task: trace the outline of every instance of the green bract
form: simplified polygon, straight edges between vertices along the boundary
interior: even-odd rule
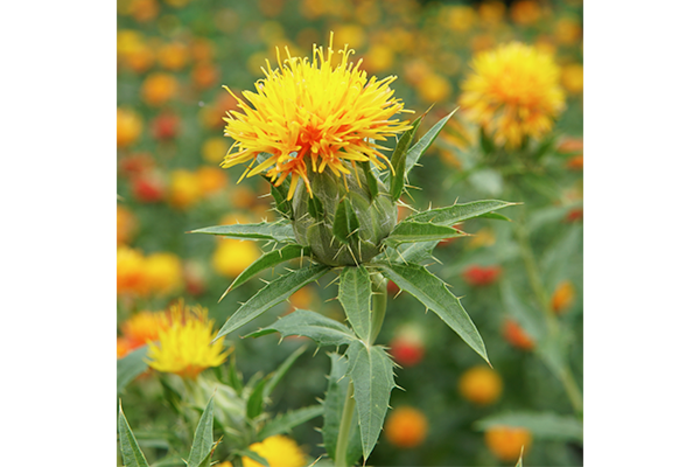
[[[310,179],[313,196],[311,198],[304,185],[297,186],[292,205],[294,216],[292,221],[295,237],[301,245],[308,246],[317,261],[330,266],[355,265],[368,262],[380,253],[382,241],[387,237],[396,225],[398,211],[385,186],[381,181],[374,181],[379,192],[373,198],[365,173],[360,171],[346,177],[347,186],[337,177],[327,171],[319,174],[312,174]]]

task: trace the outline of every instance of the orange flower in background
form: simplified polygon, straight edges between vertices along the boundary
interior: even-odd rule
[[[158,60],[160,64],[165,70],[178,71],[184,68],[190,60],[190,50],[186,45],[180,42],[171,42],[162,45],[158,51]]]
[[[478,366],[465,371],[460,377],[458,386],[460,394],[469,401],[479,405],[489,405],[495,402],[501,396],[503,383],[499,374],[491,368],[484,366]]]
[[[560,70],[551,56],[540,52],[535,48],[516,42],[511,42],[491,51],[479,53],[471,64],[474,71],[463,84],[464,92],[459,102],[465,109],[467,119],[476,123],[484,128],[485,132],[493,137],[496,144],[512,148],[518,147],[526,136],[539,139],[552,129],[554,119],[563,111],[565,104],[563,89],[559,86]]]
[[[531,25],[537,22],[541,16],[542,12],[538,2],[533,0],[523,0],[513,3],[510,11],[512,20],[517,24],[524,25]]]
[[[288,198],[292,197],[300,178],[312,195],[306,167],[321,174],[327,167],[335,176],[352,173],[343,162],[370,161],[379,168],[387,168],[379,159],[389,160],[381,153],[379,143],[409,128],[408,123],[389,119],[394,115],[404,111],[402,102],[392,97],[393,92],[388,85],[397,78],[393,76],[378,80],[374,77],[368,79],[366,73],[348,61],[353,51],[346,48],[334,52],[332,42],[324,55],[322,48],[314,47],[313,59],[294,57],[287,50],[287,58],[283,61],[278,52],[278,68],[273,70],[269,62],[264,70],[265,78],[256,83],[256,93],[244,91],[243,95],[251,105],[236,96],[239,111],[227,112],[225,134],[235,141],[222,166],[226,168],[234,165],[251,162],[240,178],[265,173],[278,186],[290,175],[291,181]],[[259,153],[271,154],[263,163],[253,165]],[[333,53],[340,55],[334,60]],[[331,65],[337,60],[338,66]]]
[[[513,462],[518,460],[523,446],[526,453],[532,442],[532,436],[529,430],[524,428],[504,426],[495,426],[486,430],[485,437],[485,442],[489,450],[500,460],[506,462]]]
[[[174,97],[178,90],[178,83],[176,78],[170,74],[158,72],[148,75],[142,84],[141,91],[142,99],[149,105],[155,107],[163,105]]]
[[[172,253],[161,252],[152,254],[146,257],[144,268],[145,280],[149,291],[153,293],[162,294],[168,294],[180,288],[183,283],[183,268],[179,257]]]
[[[126,348],[127,353],[148,343],[157,340],[159,332],[169,327],[170,321],[164,312],[158,312],[142,311],[132,316],[126,321],[121,324],[120,329],[122,333],[122,337],[118,339],[118,355],[121,348]]]
[[[584,75],[583,66],[579,64],[570,64],[563,67],[562,74],[562,83],[565,89],[572,94],[579,94],[583,92],[584,82]]]
[[[129,146],[137,140],[141,133],[143,126],[143,121],[139,114],[132,110],[125,108],[117,108],[117,147],[121,148]]]
[[[192,80],[196,87],[201,90],[209,88],[218,82],[220,78],[220,73],[218,67],[209,63],[201,63],[195,65],[192,70],[191,75]]]
[[[583,151],[583,138],[567,137],[562,140],[558,145],[557,150],[564,153],[572,153]]]
[[[179,134],[180,119],[177,115],[169,112],[164,112],[155,117],[151,124],[151,130],[155,139],[160,140],[169,140],[174,138]]]
[[[503,332],[504,339],[511,345],[516,348],[527,351],[532,350],[536,344],[529,334],[527,334],[517,322],[512,319],[508,318],[504,321]]]
[[[123,245],[131,242],[138,226],[138,222],[136,216],[127,208],[117,203],[117,245]]]
[[[117,248],[117,295],[130,294],[140,294],[146,290],[144,267],[145,265],[145,259],[143,255],[139,250],[135,250],[125,246],[121,246]]]
[[[206,166],[204,166],[199,168],[196,172],[201,191],[205,195],[211,195],[222,191],[226,187],[228,180],[227,174],[221,168]]]
[[[250,445],[249,449],[267,460],[269,467],[303,467],[307,465],[306,456],[294,440],[286,436],[280,435],[276,435],[267,438],[260,442]],[[263,467],[261,464],[248,457],[242,457],[243,467]]]
[[[568,169],[578,171],[583,170],[583,155],[581,154],[582,155],[577,155],[572,157],[567,161],[566,166]]]
[[[485,266],[473,265],[463,271],[463,279],[469,284],[473,286],[487,286],[497,281],[501,273],[501,267],[497,265],[491,266]]]
[[[556,40],[560,43],[566,45],[574,45],[578,43],[582,34],[582,29],[578,21],[570,18],[563,18],[558,20],[555,26],[555,30],[554,35]]]
[[[132,0],[129,5],[128,14],[133,17],[137,21],[143,23],[151,21],[157,17],[159,12],[159,4],[157,0]]]
[[[426,417],[420,410],[410,407],[399,407],[389,412],[384,428],[385,435],[389,442],[397,447],[406,448],[411,448],[416,447],[422,444],[426,437],[428,428],[428,422]]]
[[[573,283],[570,281],[566,280],[559,283],[552,296],[551,303],[552,310],[557,314],[562,314],[573,304],[575,297],[575,289]]]

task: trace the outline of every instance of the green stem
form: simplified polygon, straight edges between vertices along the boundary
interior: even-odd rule
[[[558,338],[560,331],[559,323],[551,310],[547,292],[542,281],[533,251],[530,245],[528,233],[525,226],[520,222],[513,227],[518,241],[522,258],[525,264],[528,280],[538,302],[540,309],[544,315],[547,325],[549,336],[552,338]],[[564,364],[558,371],[554,367],[552,370],[561,382],[572,406],[577,414],[581,414],[583,410],[583,401],[582,394],[575,381],[572,373],[568,365]]]
[[[338,437],[336,445],[335,462],[336,467],[348,467],[347,458],[347,452],[352,425],[351,425],[353,418],[355,405],[354,392],[354,386],[351,380],[348,385],[346,397],[338,433]]]

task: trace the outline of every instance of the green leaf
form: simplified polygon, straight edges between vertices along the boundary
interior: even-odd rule
[[[344,244],[349,244],[352,239],[358,239],[359,221],[353,209],[349,198],[343,198],[338,204],[333,225],[333,236],[339,241]]]
[[[583,427],[582,422],[573,416],[565,416],[550,412],[531,412],[523,411],[521,412],[508,412],[492,415],[476,422],[474,426],[477,431],[484,431],[490,427],[502,425],[525,428],[530,431],[535,438],[540,439],[563,441],[570,441],[583,442]]]
[[[530,305],[525,299],[522,294],[514,288],[509,278],[505,277],[500,281],[500,289],[502,302],[507,314],[513,317],[523,328],[534,340],[539,342],[547,332],[545,318],[540,310]]]
[[[495,145],[493,141],[485,132],[484,128],[482,126],[480,129],[480,145],[484,155],[488,155],[495,151]]]
[[[506,216],[503,215],[498,213],[490,212],[489,213],[483,214],[476,217],[483,218],[501,220],[511,222],[512,220]]]
[[[369,342],[371,330],[371,281],[368,271],[361,265],[355,267],[349,266],[345,267],[340,276],[339,291],[338,298],[345,311],[347,318],[358,337],[364,341]]]
[[[421,242],[406,244],[400,244],[395,248],[391,247],[387,247],[385,254],[385,256],[391,263],[417,263],[430,257],[432,252],[440,241],[431,241],[429,242]]]
[[[370,161],[357,162],[363,170],[367,183],[370,193],[370,201],[374,200],[378,195],[378,184],[376,179],[371,169]]]
[[[273,223],[241,224],[213,226],[186,232],[189,233],[197,233],[222,236],[239,239],[262,240],[270,240],[283,243],[294,243],[296,242],[292,226],[288,221],[284,220]]]
[[[383,239],[385,244],[393,246],[403,243],[415,243],[431,241],[438,241],[447,238],[452,238],[465,236],[465,233],[452,227],[428,223],[404,221],[397,225],[387,238]]]
[[[324,219],[325,213],[321,200],[317,197],[312,197],[314,198],[309,198],[308,203],[308,212],[314,219],[319,220]]]
[[[244,387],[243,383],[242,378],[237,371],[235,364],[233,359],[231,357],[230,361],[228,379],[229,386],[234,389],[234,390],[238,396],[242,395]]]
[[[212,448],[214,444],[213,435],[213,403],[214,397],[212,396],[206,406],[196,428],[193,442],[187,462],[188,467],[198,467],[210,456]]]
[[[324,410],[323,405],[317,405],[290,411],[266,423],[258,435],[261,440],[271,436],[284,433],[288,433],[292,429],[297,426],[323,414]]]
[[[391,176],[390,187],[390,191],[393,201],[397,201],[401,195],[404,187],[404,181],[406,176],[407,152],[409,147],[413,140],[416,131],[422,120],[422,116],[414,121],[411,128],[405,132],[401,136],[391,157],[391,165],[394,170]]]
[[[496,210],[518,204],[497,200],[483,200],[462,204],[456,204],[452,206],[425,211],[414,214],[406,218],[403,222],[412,222],[431,223],[441,225],[454,225],[469,219],[482,216]]]
[[[268,377],[266,377],[259,381],[255,387],[249,398],[247,402],[246,410],[247,418],[252,420],[259,416],[263,412],[264,392],[267,383]]]
[[[259,463],[265,467],[269,467],[269,464],[266,459],[255,452],[248,449],[241,449],[243,450],[238,450],[233,453],[243,457],[248,457],[254,461]]]
[[[350,378],[346,376],[348,364],[348,360],[345,356],[335,353],[331,353],[331,371],[328,377],[329,383],[325,399],[323,403],[323,410],[324,420],[322,428],[324,447],[331,459],[335,460],[338,434]],[[351,432],[347,452],[346,465],[355,465],[362,454],[359,426],[355,412],[351,424]]]
[[[431,129],[427,131],[419,141],[409,149],[406,158],[406,176],[407,176],[427,149],[433,142],[449,119],[457,112],[458,108],[457,108],[448,115],[435,124]]]
[[[348,373],[354,385],[354,394],[362,444],[363,455],[366,460],[375,446],[379,436],[389,404],[391,390],[395,387],[392,361],[382,348],[375,346],[369,348],[360,342],[353,342],[348,349]]]
[[[525,448],[521,447],[521,450],[518,461],[515,467],[523,467],[523,453],[524,449]]]
[[[119,408],[118,431],[122,456],[125,467],[149,467],[145,457],[142,452],[123,412],[120,401]]]
[[[272,307],[285,300],[295,292],[305,285],[318,279],[328,271],[330,267],[323,265],[311,265],[284,275],[270,282],[239,308],[225,323],[219,332],[216,338],[224,336],[234,331],[257,317]]]
[[[409,293],[434,312],[471,347],[490,364],[482,338],[470,317],[459,301],[447,288],[445,283],[422,266],[414,264],[402,265],[394,263],[390,264],[379,263],[379,267],[385,275],[402,289]]]
[[[163,398],[166,402],[176,414],[181,415],[181,410],[182,396],[172,387],[165,376],[166,375],[160,375],[158,379],[163,389]]]
[[[231,291],[249,280],[257,274],[267,269],[292,259],[299,258],[310,253],[308,249],[296,244],[289,244],[280,249],[269,252],[260,257],[251,264],[242,272],[236,278],[225,291],[219,300],[219,302]]]
[[[117,392],[119,393],[136,377],[148,369],[148,365],[144,359],[148,350],[148,345],[144,345],[132,351],[122,358],[117,360]]]
[[[286,315],[271,325],[258,331],[252,333],[244,337],[258,337],[276,332],[282,333],[282,337],[297,336],[299,335],[311,338],[321,346],[328,345],[337,346],[350,343],[358,340],[348,327],[334,320],[312,311],[299,309]]]
[[[307,347],[305,345],[300,347],[287,357],[283,363],[277,368],[270,378],[262,395],[266,398],[269,397],[271,393],[281,380],[297,359],[305,352]]]

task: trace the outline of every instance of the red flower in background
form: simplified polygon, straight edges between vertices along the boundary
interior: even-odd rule
[[[464,281],[473,286],[487,286],[495,282],[500,276],[502,269],[499,265],[489,266],[484,266],[474,265],[464,270],[463,275]]]

